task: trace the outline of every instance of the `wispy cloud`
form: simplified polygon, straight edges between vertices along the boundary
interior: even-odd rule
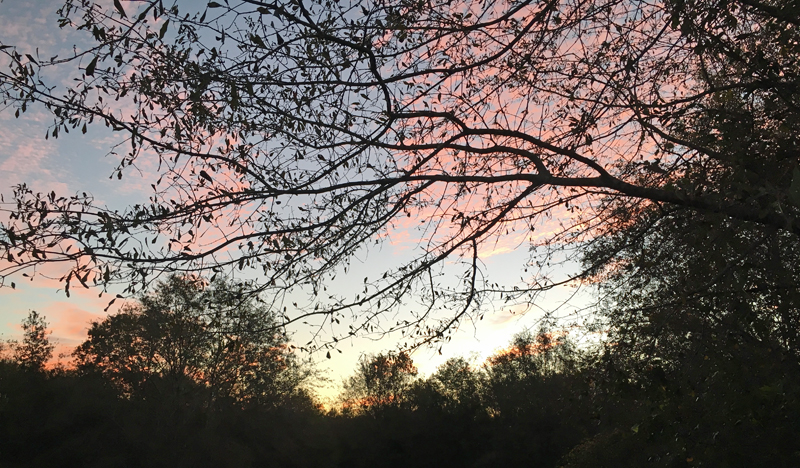
[[[35,191],[47,191],[54,190],[61,193],[66,193],[68,186],[64,179],[64,169],[59,166],[57,158],[57,146],[52,142],[43,140],[40,135],[21,134],[19,131],[22,126],[12,125],[0,125],[0,187],[4,193],[11,187],[23,182],[28,183]],[[8,123],[0,120],[3,124]]]

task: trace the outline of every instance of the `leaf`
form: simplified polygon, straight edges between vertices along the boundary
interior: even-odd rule
[[[251,35],[250,39],[253,43],[262,48],[265,48],[265,45],[262,39],[257,35]]]
[[[114,0],[114,6],[122,17],[124,18],[127,17],[127,16],[119,0]]]
[[[213,182],[213,180],[209,174],[204,170],[201,170],[199,174],[201,177],[209,181],[209,182]]]
[[[96,55],[91,62],[90,62],[86,68],[85,73],[88,76],[94,76],[94,73],[98,59]]]
[[[159,33],[159,39],[163,39],[163,37],[164,37],[169,25],[169,20],[166,20],[162,26],[161,27]]]
[[[331,355],[329,350],[326,355],[327,358],[330,359],[331,359]]]
[[[212,2],[214,1],[210,2],[209,1],[208,6],[207,4],[208,8],[217,8],[222,7],[222,5],[216,2]]]

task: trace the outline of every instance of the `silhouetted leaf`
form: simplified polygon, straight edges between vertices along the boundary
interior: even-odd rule
[[[120,2],[120,0],[114,0],[113,2],[114,6],[119,13],[122,18],[127,17],[127,16]]]
[[[85,74],[88,76],[93,76],[94,74],[98,59],[98,56],[95,56],[90,62],[87,66],[85,70]]]

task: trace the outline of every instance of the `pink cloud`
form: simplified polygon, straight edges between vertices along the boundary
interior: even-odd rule
[[[56,302],[47,306],[42,312],[50,323],[50,327],[52,331],[51,339],[58,343],[61,349],[58,353],[71,352],[78,345],[86,339],[88,331],[92,322],[105,319],[106,314],[102,312],[103,308],[91,309],[83,308],[67,302]]]

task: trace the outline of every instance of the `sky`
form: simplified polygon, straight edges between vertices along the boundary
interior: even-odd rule
[[[76,131],[45,140],[45,132],[52,120],[45,109],[34,106],[18,118],[14,117],[13,109],[0,109],[0,193],[8,200],[15,185],[25,183],[35,191],[55,191],[60,197],[83,191],[92,194],[98,202],[117,209],[146,200],[150,192],[150,184],[158,177],[155,168],[140,167],[138,172],[129,170],[122,179],[109,178],[118,161],[108,154],[118,138],[98,126],[90,127],[86,134]],[[16,289],[0,288],[0,339],[19,339],[20,323],[31,309],[45,315],[53,332],[52,337],[58,344],[57,353],[67,353],[84,340],[90,324],[116,311],[121,301],[104,313],[111,295],[98,296],[99,291],[73,288],[68,299],[57,281],[38,276],[33,282],[21,277],[16,278]],[[439,353],[439,347],[418,349],[412,357],[423,375],[430,374],[449,357],[460,356],[472,357],[478,365],[489,355],[507,345],[515,333],[536,326],[542,315],[541,310],[553,310],[576,291],[568,286],[550,292],[526,314],[520,313],[524,307],[488,304],[486,317],[476,325],[465,323]],[[57,0],[4,0],[0,5],[0,43],[32,48],[38,47],[40,56],[66,55],[81,48],[80,37],[70,30],[59,29],[56,23],[56,11],[61,3]],[[318,391],[324,397],[334,396],[342,379],[354,371],[360,355],[395,349],[399,342],[393,337],[377,340],[364,337],[342,342],[330,360],[320,353],[313,356],[330,381]],[[524,240],[506,239],[506,243],[481,253],[480,259],[493,282],[512,284],[519,282],[524,264],[528,257],[528,246]],[[351,279],[382,275],[381,266],[402,260],[415,246],[415,232],[393,231],[392,240],[379,249],[357,257],[348,275]],[[297,343],[303,343],[313,330],[299,326],[291,330]],[[576,308],[586,301],[572,299],[571,305]]]

